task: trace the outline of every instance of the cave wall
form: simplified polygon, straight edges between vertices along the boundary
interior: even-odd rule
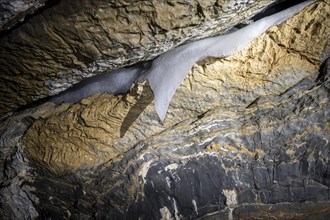
[[[2,0],[1,2],[0,0],[0,29],[3,33],[16,25],[18,26],[19,24],[23,23],[26,18],[28,18],[35,13],[39,9],[44,7],[47,0],[16,0],[6,1]]]
[[[245,49],[225,58],[207,58],[195,64],[175,94],[164,122],[159,121],[153,107],[153,95],[148,83],[136,83],[129,93],[117,96],[106,94],[95,94],[75,104],[56,105],[48,103],[16,112],[0,122],[0,181],[0,215],[5,219],[41,218],[102,219],[232,219],[330,219],[330,162],[330,116],[329,112],[330,72],[329,48],[330,24],[330,1],[318,1],[282,24],[271,28],[264,34],[257,38]],[[126,8],[137,3],[117,0],[111,7]]]
[[[13,29],[1,37],[0,42],[0,85],[0,93],[4,95],[0,99],[0,116],[17,108],[49,95],[54,95],[85,78],[108,71],[115,68],[132,64],[142,60],[154,59],[159,54],[186,42],[222,33],[240,22],[244,22],[276,0],[248,1],[229,0],[213,1],[158,1],[154,0],[138,1],[73,0],[69,2],[63,1],[52,1],[52,6],[45,10],[41,10],[39,14],[29,19],[18,28]]]

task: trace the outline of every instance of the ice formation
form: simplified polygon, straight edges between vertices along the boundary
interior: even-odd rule
[[[50,101],[59,104],[63,102],[74,103],[95,93],[102,93],[119,94],[127,92],[131,87],[131,86],[136,79],[144,73],[146,69],[150,66],[150,62],[144,62],[133,66],[128,68],[122,68],[92,77],[84,80],[78,83],[61,93],[51,98]]]
[[[210,56],[217,57],[227,56],[246,47],[252,40],[266,31],[270,27],[281,23],[316,0],[310,0],[270,16],[261,19],[243,28],[233,32],[230,32],[224,35],[212,37],[187,44],[171,50],[161,55],[153,61],[150,68],[150,61],[127,68],[121,68],[108,73],[96,76],[85,80],[75,85],[62,93],[51,98],[50,101],[58,104],[64,102],[69,102],[74,103],[86,97],[95,93],[100,93],[107,92],[113,94],[124,93],[128,91],[133,83],[140,77],[139,81],[148,80],[154,94],[155,104],[155,109],[160,119],[164,120],[171,100],[177,88],[187,75],[194,64],[198,61]]]
[[[252,40],[266,31],[270,27],[281,23],[316,0],[312,1],[307,1],[275,14],[261,19],[243,28],[228,34],[209,38],[190,43],[176,48],[161,55],[153,61],[151,68],[142,76],[142,80],[147,79],[149,82],[154,94],[155,104],[155,109],[159,117],[162,121],[164,120],[171,100],[177,88],[187,75],[194,64],[198,61],[208,56],[219,57],[227,56],[246,47]]]

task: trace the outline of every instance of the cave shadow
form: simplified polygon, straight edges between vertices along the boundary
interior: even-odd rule
[[[147,106],[151,104],[153,100],[153,94],[150,88],[147,84],[146,84],[142,86],[143,89],[140,95],[138,92],[138,85],[134,86],[132,92],[131,90],[131,94],[133,94],[137,100],[137,102],[131,107],[123,121],[120,130],[120,138],[124,137],[124,136],[128,130],[131,126],[144,111],[147,107]]]
[[[293,1],[283,0],[281,1],[277,1],[273,3],[272,3],[260,12],[255,15],[250,19],[254,21],[254,22],[263,18],[267,16],[269,16],[284,10],[296,5],[305,1],[307,0],[297,0]]]
[[[330,77],[330,55],[321,65],[319,70],[319,74],[316,80],[314,80],[318,83],[322,82],[326,80],[326,78]]]

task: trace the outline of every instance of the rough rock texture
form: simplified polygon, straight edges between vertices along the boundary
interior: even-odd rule
[[[33,116],[38,117],[37,113],[26,112],[26,114],[21,114],[12,117],[1,123],[0,132],[0,171],[1,169],[0,176],[0,219],[35,219],[39,214],[33,206],[33,202],[38,202],[38,198],[31,194],[32,188],[24,184],[25,181],[33,182],[33,177],[28,174],[31,170],[27,163],[27,159],[22,156],[21,153],[20,140],[27,128],[33,121]]]
[[[161,53],[187,41],[222,33],[236,24],[245,21],[276,0],[249,1],[229,0],[216,1],[212,0],[204,1],[160,1],[156,0],[138,1],[73,0],[69,3],[62,1],[29,20],[18,28],[0,38],[0,95],[0,115],[43,97],[55,94],[86,77],[98,74],[117,67],[135,63],[140,60],[152,59]]]
[[[5,0],[0,0],[0,31],[3,31],[8,29],[12,27],[16,24],[20,22],[24,21],[25,16],[32,14],[39,8],[45,5],[46,0],[9,0],[11,1]]]
[[[126,151],[128,147],[116,147],[115,143],[120,139],[120,127],[129,109],[135,101],[133,95],[126,98],[122,96],[114,97],[110,95],[95,95],[95,100],[91,99],[85,100],[79,105],[75,105],[71,106],[67,104],[63,105],[58,108],[49,110],[53,113],[45,120],[40,120],[33,124],[33,129],[28,129],[27,136],[27,145],[32,146],[27,149],[28,154],[37,160],[40,160],[45,166],[54,171],[59,171],[72,170],[84,166],[88,168],[99,165],[113,158],[117,157]],[[46,149],[42,146],[48,146]]]
[[[195,219],[199,217],[203,219],[330,219],[330,141],[330,60],[320,68],[321,63],[329,56],[329,1],[318,1],[282,25],[274,27],[251,43],[248,48],[225,59],[208,58],[195,65],[190,74],[179,88],[172,102],[164,125],[159,122],[153,108],[151,91],[147,84],[134,85],[130,94],[121,96],[101,95],[96,94],[73,105],[65,104],[57,107],[49,103],[15,114],[0,124],[0,167],[2,171],[0,193],[1,214],[6,219],[19,219],[23,217],[90,219]]]
[[[139,143],[120,156],[94,169],[81,169],[61,175],[52,174],[40,164],[30,163],[35,170],[33,182],[22,184],[34,188],[31,193],[39,199],[35,207],[38,213],[45,217],[70,218],[87,218],[93,216],[98,219],[139,219],[153,219],[188,218],[192,219],[216,212],[218,213],[204,219],[243,219],[247,216],[251,219],[274,216],[280,219],[326,219],[330,217],[330,199],[329,190],[330,182],[329,167],[330,145],[330,119],[330,92],[330,62],[328,62],[328,72],[315,82],[306,78],[279,96],[265,96],[248,108],[218,108],[181,122],[157,135]]]
[[[254,40],[248,48],[225,59],[207,59],[194,66],[193,70],[179,88],[171,103],[166,119],[163,125],[159,123],[158,118],[151,103],[153,99],[152,93],[147,85],[141,85],[135,86],[129,95],[114,97],[110,95],[93,96],[75,105],[63,105],[57,108],[51,116],[33,124],[32,128],[27,131],[26,139],[27,152],[35,159],[43,163],[47,166],[60,172],[64,169],[72,169],[84,166],[93,167],[114,158],[131,148],[135,143],[174,125],[180,121],[203,113],[211,109],[221,107],[242,106],[246,107],[261,96],[270,95],[279,95],[300,81],[305,78],[316,79],[322,58],[322,54],[329,42],[330,31],[330,17],[326,12],[330,7],[321,2],[307,13],[303,13],[289,20],[287,24],[272,28],[265,34]],[[302,24],[301,20],[311,21],[308,28]],[[305,50],[311,45],[316,45],[314,49]],[[314,35],[315,31],[326,35]]]

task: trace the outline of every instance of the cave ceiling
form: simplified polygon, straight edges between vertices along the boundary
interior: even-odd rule
[[[54,104],[47,99],[74,85],[91,86],[106,72],[109,76],[123,66],[135,70],[137,63],[146,69],[160,55],[180,46],[249,25],[254,21],[293,5],[296,1],[256,0],[173,0],[169,1],[95,0],[48,1],[40,0],[0,0],[0,219],[243,219],[330,219],[330,27],[330,0],[315,1],[284,22],[273,26],[250,42],[245,48],[225,57],[207,57],[195,63],[177,89],[170,103],[165,119],[161,121],[154,108],[154,94],[148,82],[136,81],[125,93],[117,94],[100,93],[88,94],[75,103]]]
[[[5,114],[39,99],[56,94],[85,78],[100,74],[119,67],[130,65],[143,60],[149,60],[183,43],[223,33],[237,24],[246,22],[254,15],[276,1],[272,0],[252,1],[239,1],[231,0],[215,1],[211,0],[207,1],[121,1],[91,0],[54,1],[24,1],[17,0],[6,4],[2,3],[3,10],[8,11],[2,18],[2,32],[0,40],[0,91],[1,95],[0,102],[1,107],[0,114]],[[8,26],[13,28],[8,30]]]

